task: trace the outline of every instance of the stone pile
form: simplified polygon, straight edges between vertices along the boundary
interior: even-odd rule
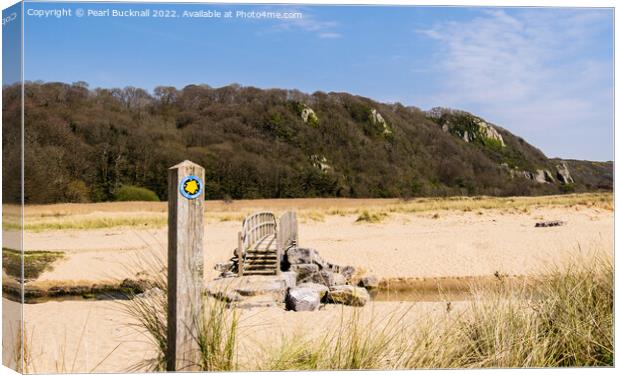
[[[331,264],[322,259],[316,249],[308,248],[293,247],[287,251],[283,260],[283,269],[296,274],[297,286],[289,290],[287,301],[287,309],[297,311],[310,311],[318,309],[321,302],[328,303],[339,303],[354,306],[363,306],[370,300],[370,296],[366,288],[351,285],[355,269],[350,266],[343,267]]]
[[[293,311],[314,311],[319,309],[322,303],[334,303],[355,306],[363,306],[371,299],[368,290],[377,288],[379,284],[378,279],[373,276],[365,276],[354,282],[353,278],[355,271],[354,267],[331,264],[323,259],[314,248],[291,247],[286,251],[281,262],[282,272],[276,276],[249,276],[237,277],[230,268],[223,264],[215,266],[221,272],[220,277],[206,284],[205,289],[207,294],[243,308],[281,306]]]

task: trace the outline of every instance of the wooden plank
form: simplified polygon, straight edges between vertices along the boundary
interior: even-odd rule
[[[204,197],[202,193],[204,177],[204,168],[189,161],[185,161],[169,169],[168,232],[168,312],[167,345],[167,371],[199,371],[200,352],[197,340],[199,319],[202,319],[202,294],[204,278],[203,256],[204,212]],[[199,194],[192,198],[193,193]],[[183,183],[187,177],[187,184]]]

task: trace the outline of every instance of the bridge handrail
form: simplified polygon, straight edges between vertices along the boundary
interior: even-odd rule
[[[280,218],[279,222],[279,226],[277,238],[278,242],[278,247],[281,251],[285,251],[288,247],[297,243],[298,241],[298,226],[296,213],[293,211],[288,211],[283,214]]]
[[[242,243],[242,253],[265,237],[277,233],[277,221],[275,215],[270,212],[263,211],[261,212],[257,212],[246,217],[243,222],[241,235]]]
[[[248,250],[252,248],[268,237],[275,236],[275,241],[277,253],[277,259],[281,260],[284,252],[287,248],[298,243],[298,226],[296,213],[293,211],[289,211],[283,214],[278,220],[272,212],[263,211],[254,213],[248,216],[243,220],[242,229],[238,235],[238,240],[237,255],[239,270],[239,274],[242,274],[246,255]],[[279,265],[277,271],[280,272]]]

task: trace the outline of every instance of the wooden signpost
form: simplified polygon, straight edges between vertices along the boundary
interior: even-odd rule
[[[197,339],[199,319],[202,319],[202,297],[204,274],[203,259],[204,175],[204,168],[187,160],[169,169],[168,232],[168,316],[167,339],[167,371],[199,371],[200,354]]]

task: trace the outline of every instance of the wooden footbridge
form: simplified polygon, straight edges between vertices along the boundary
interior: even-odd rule
[[[252,275],[277,275],[282,270],[280,266],[283,254],[288,248],[297,244],[298,240],[298,228],[296,214],[290,211],[283,214],[278,220],[272,212],[257,212],[245,218],[242,227],[242,231],[238,233],[238,243],[235,260],[239,276]]]

